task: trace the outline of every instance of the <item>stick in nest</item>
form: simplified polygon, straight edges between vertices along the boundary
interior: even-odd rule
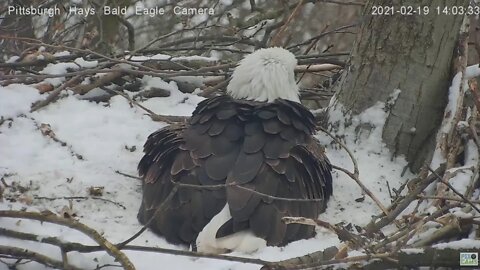
[[[29,219],[61,225],[77,230],[85,234],[98,243],[109,254],[119,261],[122,266],[125,270],[134,270],[135,268],[127,256],[95,230],[77,221],[72,219],[62,218],[55,215],[45,215],[41,213],[32,212],[12,211],[5,210],[0,212],[0,217],[17,218],[25,219]]]
[[[459,196],[467,203],[479,213],[480,213],[480,209],[473,203],[461,193],[454,188],[448,181],[443,180],[441,176],[431,169],[431,167],[427,165],[428,168],[430,172],[436,176],[438,180],[449,188],[456,194]]]
[[[110,89],[102,87],[100,87],[104,90],[109,92],[113,92],[123,97],[128,100],[131,104],[133,104],[147,112],[147,113],[151,118],[154,121],[160,121],[165,122],[171,124],[173,123],[184,122],[188,119],[188,117],[182,116],[161,115],[159,115],[130,98],[128,95],[120,91]]]

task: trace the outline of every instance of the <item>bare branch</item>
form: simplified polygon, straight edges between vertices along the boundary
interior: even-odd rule
[[[121,263],[125,270],[134,270],[135,268],[126,255],[121,252],[118,248],[107,240],[96,231],[93,229],[77,221],[70,219],[63,218],[53,215],[44,215],[40,213],[32,212],[8,211],[0,211],[0,217],[16,218],[29,219],[52,223],[65,226],[79,231],[85,234],[95,241],[106,250],[109,254],[117,259]]]

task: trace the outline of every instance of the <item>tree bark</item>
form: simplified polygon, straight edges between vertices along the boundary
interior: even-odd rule
[[[463,6],[468,5],[468,0],[443,1],[439,0],[430,1],[402,0],[393,1],[387,0],[371,0],[366,4],[361,28],[353,49],[349,67],[335,87],[337,94],[334,102],[330,109],[338,109],[340,103],[345,115],[354,116],[361,113],[378,102],[386,103],[397,89],[401,91],[398,97],[385,108],[387,115],[382,134],[383,141],[394,155],[404,155],[413,171],[417,171],[432,155],[436,132],[442,118],[448,95],[451,62],[463,16],[438,14],[437,7],[442,11],[444,7]],[[401,15],[397,13],[392,15],[372,15],[372,11],[379,7],[394,7],[394,11],[409,10],[409,5],[416,11],[424,11],[423,7],[428,7],[428,14]]]

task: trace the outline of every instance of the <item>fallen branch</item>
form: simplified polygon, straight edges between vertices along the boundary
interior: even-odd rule
[[[398,253],[382,253],[349,257],[342,259],[320,261],[306,265],[300,265],[288,268],[277,268],[265,267],[261,270],[293,269],[316,270],[324,270],[326,265],[337,265],[341,267],[346,263],[354,269],[358,269],[358,268],[367,270],[382,269],[409,269],[421,267],[445,267],[458,268],[459,264],[459,250],[455,249],[446,249],[426,248],[417,252],[413,252],[407,249],[399,251]],[[470,249],[462,250],[462,252],[476,252],[476,250]],[[351,263],[359,263],[356,265]]]
[[[39,253],[22,248],[7,246],[0,245],[0,254],[7,255],[13,259],[24,260],[22,259],[35,261],[41,264],[57,269],[81,270],[84,268],[79,268],[69,264],[62,261],[55,260],[49,257]],[[16,269],[15,267],[11,269]]]
[[[135,268],[126,255],[123,253],[114,245],[107,240],[96,231],[93,229],[79,222],[72,219],[68,219],[56,216],[57,215],[44,215],[40,213],[32,212],[11,211],[5,210],[0,212],[0,217],[16,218],[37,220],[43,222],[47,222],[65,226],[79,231],[90,237],[91,239],[95,241],[109,254],[118,260],[125,270],[134,270]]]
[[[38,110],[49,104],[55,100],[63,90],[77,83],[81,79],[81,75],[77,75],[72,78],[63,84],[59,87],[58,87],[50,93],[46,99],[33,104],[31,108],[30,112],[33,112]]]
[[[140,104],[131,98],[125,93],[119,91],[106,88],[101,88],[109,92],[111,91],[123,97],[128,100],[131,104],[133,104],[147,112],[147,113],[151,118],[154,121],[159,121],[169,123],[169,124],[181,122],[186,122],[189,117],[183,116],[158,115],[149,109]]]
[[[121,243],[116,245],[119,249],[159,253],[200,258],[205,258],[253,264],[262,265],[269,264],[270,262],[264,260],[251,258],[247,258],[235,256],[214,254],[199,252],[195,252],[184,250],[179,250],[155,247],[151,247],[134,245],[122,245]],[[87,253],[96,252],[104,250],[101,246],[91,246],[73,242],[66,242],[62,241],[56,237],[39,236],[35,234],[20,232],[4,228],[0,228],[0,235],[21,240],[30,241],[47,244],[59,247],[66,252],[74,251],[82,253]]]

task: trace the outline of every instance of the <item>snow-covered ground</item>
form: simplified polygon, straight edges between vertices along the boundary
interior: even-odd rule
[[[136,175],[136,166],[142,155],[142,147],[148,135],[166,124],[152,121],[140,108],[131,106],[126,99],[120,96],[113,97],[109,103],[95,103],[82,100],[72,93],[36,112],[29,113],[31,102],[45,98],[47,94],[40,95],[37,89],[23,85],[10,85],[0,88],[0,114],[5,120],[0,126],[0,175],[9,186],[5,190],[0,205],[1,210],[19,209],[74,214],[78,220],[101,232],[110,242],[117,243],[130,237],[141,228],[136,216],[141,200],[141,186],[138,180],[122,176],[114,171]],[[412,175],[400,176],[406,164],[402,158],[392,159],[381,143],[382,104],[378,104],[366,112],[365,117],[360,117],[354,121],[368,122],[377,127],[369,134],[359,134],[362,138],[362,144],[355,143],[352,130],[344,140],[358,161],[361,181],[387,206],[390,202],[387,180],[392,188],[397,187]],[[368,196],[362,201],[362,191],[356,183],[341,172],[334,171],[334,194],[325,213],[319,218],[334,224],[340,222],[363,225],[381,211]],[[203,259],[134,251],[124,251],[138,269],[199,269],[260,269],[258,265],[207,259]],[[268,247],[253,254],[234,253],[230,255],[259,258],[274,261],[299,256],[339,244],[337,237],[325,229],[319,227],[317,235],[314,239],[298,241],[283,247]],[[92,240],[77,232],[60,226],[26,220],[0,218],[0,226],[20,231],[34,233],[43,236],[56,236],[61,239],[89,244],[95,244]],[[171,97],[149,99],[142,104],[159,114],[178,115],[189,115],[202,98],[178,91],[174,82],[170,82]],[[70,252],[69,262],[83,269],[94,269],[97,265],[117,264],[106,252],[84,253]],[[332,144],[328,136],[318,133],[319,138],[327,147],[327,154],[333,164],[353,171],[352,162],[344,150]],[[60,249],[50,245],[14,240],[10,238],[0,237],[0,245],[9,245],[27,248],[61,260]],[[179,249],[183,248],[169,243],[147,230],[131,244]],[[65,142],[65,146],[42,133],[38,127],[47,123],[58,139]],[[103,188],[102,200],[89,198],[89,190],[92,186]],[[20,264],[17,269],[45,269],[37,263]],[[146,78],[145,85],[168,84],[157,78]],[[68,200],[61,197],[82,196],[86,199]],[[5,264],[0,263],[0,269],[7,269]],[[119,269],[116,267],[106,267],[102,269]]]

